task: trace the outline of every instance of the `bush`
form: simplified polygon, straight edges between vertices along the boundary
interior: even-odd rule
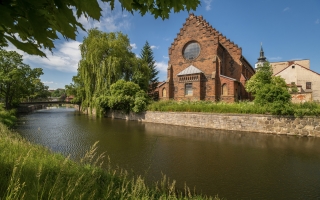
[[[295,115],[296,117],[307,116],[320,116],[320,104],[312,102],[308,102],[299,104],[294,104],[290,102],[284,103],[281,99],[272,103],[259,104],[252,102],[246,102],[248,101],[233,103],[216,102],[208,101],[174,101],[172,100],[155,102],[151,103],[148,107],[148,111],[154,111],[177,112],[199,112],[222,113],[232,113],[255,114],[262,114],[285,115]]]
[[[112,109],[126,111],[124,112],[128,113],[131,111],[136,112],[140,112],[145,110],[148,102],[147,95],[138,85],[132,82],[127,82],[123,80],[120,80],[110,86],[110,94],[102,101],[102,105],[107,106]]]
[[[16,120],[15,114],[15,110],[8,110],[10,111],[5,110],[3,105],[1,103],[0,105],[0,122],[4,124],[9,127],[11,127],[15,124]]]
[[[262,65],[258,69],[255,75],[251,77],[249,81],[245,85],[247,91],[251,93],[255,96],[254,102],[261,105],[270,104],[271,108],[278,113],[279,111],[277,107],[279,103],[286,104],[290,103],[291,99],[291,96],[289,92],[288,88],[284,79],[278,76],[272,76],[272,66],[267,62]]]

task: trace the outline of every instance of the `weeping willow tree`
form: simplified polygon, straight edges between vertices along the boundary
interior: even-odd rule
[[[120,79],[124,79],[126,81],[139,81],[138,85],[144,85],[149,81],[150,73],[146,63],[142,60],[136,57],[134,53],[131,50],[130,42],[127,36],[119,32],[113,33],[115,32],[108,33],[102,32],[96,29],[90,29],[88,35],[80,46],[81,54],[82,58],[79,63],[78,74],[78,78],[83,88],[77,88],[85,91],[82,100],[82,107],[87,107],[100,109],[99,101],[105,96],[107,96],[111,85]],[[142,81],[141,78],[137,79],[137,77],[144,77]]]

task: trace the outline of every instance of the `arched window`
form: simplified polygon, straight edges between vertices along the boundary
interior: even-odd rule
[[[166,90],[167,89],[163,88],[162,93],[162,97],[166,97],[167,95]]]
[[[226,83],[222,85],[221,94],[225,96],[226,95],[228,95],[228,88]]]

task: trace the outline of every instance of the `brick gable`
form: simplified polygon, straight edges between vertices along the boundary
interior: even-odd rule
[[[242,98],[242,96],[248,96],[243,89],[246,80],[241,77],[251,77],[254,73],[252,66],[247,62],[243,63],[244,59],[246,61],[242,55],[242,49],[238,45],[231,41],[216,30],[200,16],[196,16],[191,13],[183,25],[173,42],[169,48],[168,77],[166,84],[162,86],[165,87],[169,90],[169,96],[165,98],[172,98],[178,100],[184,99],[197,100],[211,100],[215,101],[225,99],[229,102],[235,101]],[[187,45],[194,42],[200,45],[200,53],[196,58],[189,60],[184,57],[183,53]],[[191,65],[198,69],[202,72],[193,77],[191,76],[182,77],[177,75],[180,73]],[[221,98],[221,88],[223,84],[228,84],[228,93],[230,97],[226,98]],[[193,92],[192,96],[185,94],[185,88],[187,83],[192,83]]]

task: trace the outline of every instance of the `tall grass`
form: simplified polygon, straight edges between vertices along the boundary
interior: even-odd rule
[[[153,111],[160,111],[183,112],[201,112],[222,113],[249,113],[264,114],[267,112],[266,107],[257,106],[250,102],[228,103],[223,102],[201,101],[176,101],[170,100],[168,101],[163,101],[153,102],[153,103],[149,105],[148,110]]]
[[[47,149],[41,146],[32,144],[19,136],[17,133],[12,133],[0,122],[0,199],[63,199],[220,199],[217,197],[209,197],[201,195],[197,195],[189,190],[187,186],[182,191],[178,191],[175,187],[175,181],[171,181],[165,176],[158,182],[151,186],[146,185],[143,177],[130,175],[124,170],[111,168],[110,161],[106,170],[101,167],[104,155],[96,155],[96,144],[90,149],[81,161],[77,163],[59,154],[52,153]]]
[[[15,124],[16,120],[15,114],[15,110],[10,110],[8,111],[4,109],[4,105],[0,103],[0,123],[2,123],[10,127],[11,127]]]
[[[309,102],[298,104],[288,103],[290,104],[281,104],[273,103],[275,104],[258,105],[248,101],[233,103],[216,102],[208,101],[179,101],[170,100],[166,101],[160,101],[151,103],[148,107],[148,111],[155,111],[178,112],[196,112],[219,113],[231,113],[254,114],[264,114],[287,115],[294,115],[298,117],[305,116],[320,116],[320,104],[315,102]]]

